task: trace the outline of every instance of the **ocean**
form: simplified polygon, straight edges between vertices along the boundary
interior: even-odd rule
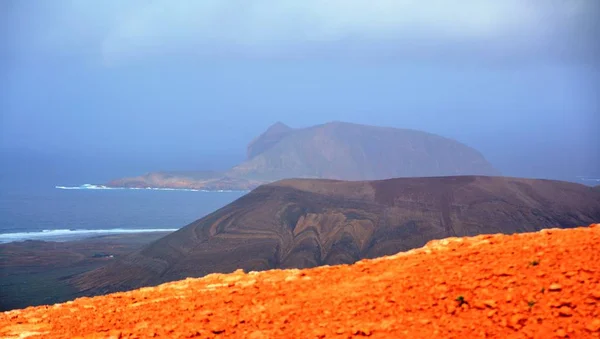
[[[27,240],[66,241],[101,235],[142,232],[165,231],[174,231],[224,206],[247,193],[245,192],[210,192],[182,190],[130,189],[104,189],[98,186],[67,186],[57,187],[48,185],[43,187],[9,188],[4,187],[0,193],[0,243]]]

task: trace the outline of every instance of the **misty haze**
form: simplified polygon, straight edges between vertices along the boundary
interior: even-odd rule
[[[568,291],[574,300],[584,300],[598,279],[564,288],[587,277],[585,270],[560,268],[567,262],[586,264],[586,255],[600,251],[598,227],[584,228],[600,221],[600,99],[600,4],[593,0],[509,0],[337,1],[191,1],[5,1],[0,9],[0,312],[73,300],[79,319],[59,324],[62,308],[0,313],[0,337],[15,338],[28,333],[42,337],[130,334],[165,337],[335,337],[339,335],[387,337],[474,337],[473,324],[492,337],[507,337],[510,333],[580,337],[600,333],[596,300],[555,307],[546,291]],[[345,269],[373,280],[372,291],[361,285],[359,294],[345,293],[355,312],[323,299],[304,311],[290,305],[325,286],[342,291],[361,279],[320,280],[321,268],[334,275]],[[141,289],[166,283],[187,284],[185,278],[202,278],[193,283],[234,289],[233,297],[222,297],[220,287],[206,287],[207,294],[171,304],[171,296],[149,294],[162,307],[135,304]],[[416,281],[434,273],[440,279],[419,293],[435,300],[411,314],[423,325],[418,329],[405,321],[413,306],[409,286],[413,268]],[[245,295],[250,280],[260,294],[262,284],[299,284],[292,297]],[[377,276],[361,271],[362,265],[379,265],[382,256],[398,268]],[[494,256],[511,272],[484,278]],[[493,299],[514,290],[530,299],[511,303]],[[444,262],[466,260],[451,279]],[[520,306],[546,326],[516,317]],[[444,239],[457,237],[475,245],[465,248]],[[111,302],[115,292],[126,292],[122,306]],[[485,291],[465,285],[470,279],[489,287]],[[576,239],[589,239],[576,251],[568,246]],[[437,254],[432,248],[453,247],[451,254]],[[590,272],[600,272],[597,260],[590,260]],[[534,287],[530,269],[548,270],[536,275]],[[88,309],[102,310],[106,323]],[[572,250],[571,259],[556,255]],[[250,271],[266,272],[251,279]],[[40,324],[22,318],[43,319]]]

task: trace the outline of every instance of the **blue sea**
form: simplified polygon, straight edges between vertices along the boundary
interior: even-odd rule
[[[100,235],[142,232],[165,231],[174,231],[224,206],[247,193],[245,192],[209,192],[188,190],[128,189],[106,189],[100,186],[89,185],[75,186],[57,186],[48,185],[40,187],[16,188],[4,188],[0,193],[0,243],[27,240],[65,241]]]

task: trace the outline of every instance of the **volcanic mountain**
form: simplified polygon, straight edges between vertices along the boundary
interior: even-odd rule
[[[414,130],[369,126],[339,122],[333,122],[301,129],[294,129],[282,123],[276,123],[247,146],[247,160],[225,172],[161,172],[151,173],[137,177],[113,180],[106,185],[114,187],[160,187],[206,189],[210,190],[223,189],[250,189],[265,183],[288,178],[319,178],[345,180],[374,180],[398,177],[415,177],[465,175],[495,175],[499,174],[478,151],[454,140],[428,133]]]
[[[217,272],[231,272],[239,269],[260,271],[275,268],[298,268],[351,263],[364,258],[375,258],[422,246],[430,240],[456,236],[471,236],[480,234],[529,232],[551,227],[571,227],[588,224],[600,220],[600,192],[584,185],[557,181],[477,176],[458,176],[454,177],[403,178],[378,181],[359,181],[355,182],[311,179],[285,180],[261,186],[234,202],[191,224],[154,242],[142,249],[99,269],[75,277],[72,282],[87,296],[122,290],[127,290],[190,277],[198,277]]]

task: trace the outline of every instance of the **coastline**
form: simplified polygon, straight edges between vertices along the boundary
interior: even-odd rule
[[[0,245],[17,242],[31,241],[54,242],[63,242],[78,241],[90,239],[99,239],[104,237],[115,236],[136,235],[148,233],[159,233],[166,234],[178,230],[178,228],[137,229],[114,228],[116,229],[53,229],[38,231],[6,233],[0,233]]]
[[[241,193],[248,192],[251,190],[241,189],[237,190],[233,189],[229,189],[225,190],[224,189],[214,190],[205,189],[185,188],[158,187],[133,187],[115,186],[111,186],[91,184],[84,184],[79,186],[66,186],[56,185],[54,189],[69,190],[141,190],[164,191],[183,191],[194,192],[217,193]]]
[[[70,285],[69,278],[96,269],[163,237],[172,232],[140,232],[131,233],[100,235],[87,238],[61,242],[53,241],[27,240],[0,244],[0,288],[3,292],[0,296],[0,311],[24,308],[30,306],[57,303],[73,299],[78,296],[78,291]]]

